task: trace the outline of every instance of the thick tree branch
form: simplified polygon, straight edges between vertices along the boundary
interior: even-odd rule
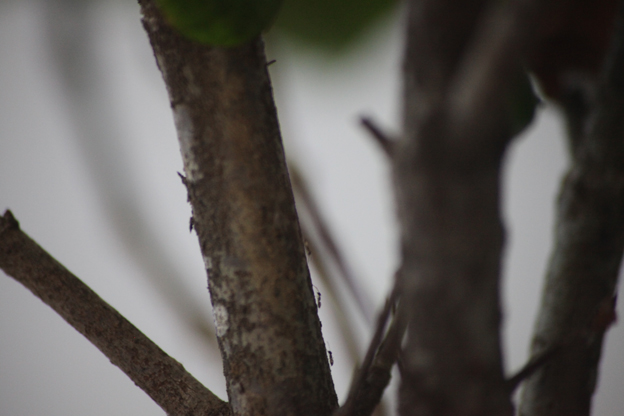
[[[0,269],[21,283],[54,310],[101,351],[157,403],[168,415],[227,416],[231,414],[228,405],[213,394],[198,381],[185,371],[182,365],[169,356],[76,277],[72,274],[20,230],[19,224],[8,210],[0,220]]]
[[[402,272],[398,283],[402,299],[399,310],[408,317],[408,331],[402,359],[403,379],[399,394],[399,409],[402,416],[513,415],[509,389],[504,379],[500,343],[500,309],[499,294],[500,266],[504,237],[500,211],[500,173],[503,154],[513,135],[508,98],[516,85],[522,51],[532,40],[530,24],[535,1],[501,2],[482,0],[414,0],[409,2],[406,52],[404,66],[404,135],[395,150],[394,174],[402,233]]]
[[[575,334],[583,334],[583,342],[578,342],[565,353],[557,356],[526,382],[523,393],[520,412],[524,416],[585,416],[590,414],[592,397],[595,389],[604,334],[614,311],[614,298],[624,245],[624,14],[620,11],[616,39],[595,98],[581,119],[569,120],[572,165],[563,182],[557,209],[556,242],[547,273],[544,292],[532,344],[532,355],[536,356]],[[568,116],[578,117],[578,113],[567,111]]]
[[[261,38],[234,48],[213,48],[186,40],[169,28],[150,0],[141,0],[143,21],[168,90],[185,166],[185,181],[193,211],[193,220],[209,277],[209,286],[231,406],[235,415],[330,415],[337,404],[307,265],[283,151],[277,118]]]

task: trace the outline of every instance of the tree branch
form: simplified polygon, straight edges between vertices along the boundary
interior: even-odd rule
[[[376,327],[365,357],[360,367],[354,374],[346,402],[335,412],[333,416],[370,416],[378,405],[391,378],[391,370],[398,357],[406,326],[405,316],[401,314],[395,314],[391,323],[386,331],[387,322],[398,301],[399,294],[394,289],[377,318]]]
[[[527,380],[523,391],[520,414],[524,416],[546,415],[551,416],[590,415],[592,397],[595,389],[604,334],[607,328],[614,311],[614,298],[624,246],[624,6],[621,6],[615,42],[605,68],[595,101],[590,103],[589,110],[581,119],[569,120],[572,164],[563,182],[557,208],[556,242],[547,273],[544,292],[532,343],[532,355],[536,356],[558,344],[573,334],[583,334],[583,340],[564,354],[556,357]],[[579,113],[568,111],[567,115],[576,117]]]
[[[213,394],[187,372],[182,365],[169,356],[76,277],[20,230],[19,225],[9,210],[0,219],[0,267],[5,273],[21,283],[54,310],[101,351],[159,405],[168,415],[227,416],[231,414],[228,405]]]
[[[234,413],[238,415],[330,415],[337,404],[307,264],[285,160],[262,41],[259,37],[247,44],[230,48],[211,47],[192,42],[178,35],[164,21],[151,0],[140,0],[144,24],[169,93],[186,173],[185,181],[193,211],[193,220],[209,277],[209,286],[230,401]]]
[[[513,135],[508,97],[516,85],[522,51],[532,42],[531,19],[535,13],[533,1],[507,2],[472,0],[457,2],[449,0],[414,0],[409,2],[407,38],[404,66],[404,135],[395,150],[394,175],[402,233],[402,271],[398,282],[402,298],[399,310],[408,317],[408,331],[402,358],[403,378],[399,393],[399,411],[402,416],[513,415],[510,392],[504,378],[500,342],[500,305],[499,294],[501,259],[504,237],[500,211],[500,179],[502,156]]]
[[[81,152],[95,192],[112,231],[116,233],[125,253],[132,257],[156,289],[179,317],[180,323],[203,338],[206,353],[216,355],[218,351],[212,319],[204,305],[199,302],[181,282],[181,274],[154,229],[150,227],[136,196],[139,188],[131,168],[134,161],[129,161],[121,143],[128,138],[120,130],[118,121],[111,110],[114,104],[101,94],[104,68],[100,67],[99,52],[92,35],[95,25],[93,9],[98,6],[98,2],[89,1],[81,2],[53,0],[45,3],[45,35],[51,49],[52,69],[56,70],[68,108],[68,115],[75,130],[76,141]]]

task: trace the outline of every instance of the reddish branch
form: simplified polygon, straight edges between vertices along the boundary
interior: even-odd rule
[[[579,342],[551,361],[526,382],[519,412],[524,416],[586,416],[590,414],[592,397],[596,386],[598,368],[605,332],[614,319],[615,295],[624,246],[624,6],[618,14],[618,31],[609,57],[600,77],[584,79],[581,83],[569,83],[557,86],[558,96],[568,119],[571,166],[562,184],[557,208],[556,243],[548,268],[543,296],[532,344],[532,354],[536,356],[575,334],[582,334],[583,342]],[[595,30],[608,32],[611,16]]]
[[[228,405],[213,394],[187,372],[182,365],[169,356],[76,277],[20,230],[19,225],[9,210],[0,219],[0,267],[5,273],[21,283],[55,311],[102,352],[156,402],[168,415],[227,416],[231,414]]]

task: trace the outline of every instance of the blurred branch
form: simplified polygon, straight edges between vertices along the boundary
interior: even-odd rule
[[[315,231],[317,232],[324,248],[325,248],[340,271],[339,276],[343,281],[353,297],[359,309],[362,316],[369,325],[372,325],[373,319],[373,311],[372,302],[356,278],[353,274],[335,240],[319,208],[311,194],[309,188],[302,175],[294,164],[290,164],[289,169],[290,176],[295,192],[299,195],[302,205],[309,214]]]
[[[547,272],[543,296],[532,343],[532,355],[538,355],[578,333],[586,334],[583,342],[579,342],[565,354],[556,357],[527,380],[523,392],[520,411],[522,416],[549,415],[589,415],[597,379],[598,368],[605,332],[614,318],[615,295],[624,247],[624,4],[620,2],[616,35],[594,98],[589,97],[587,110],[580,119],[568,120],[572,164],[562,184],[557,208],[556,241]],[[566,108],[566,117],[579,117],[579,112]],[[578,96],[584,91],[570,91]]]
[[[394,140],[384,133],[373,120],[369,117],[360,117],[360,124],[370,133],[371,137],[375,139],[387,156],[391,158],[393,155],[395,145],[394,144]]]
[[[523,70],[521,63],[522,53],[534,40],[532,24],[539,8],[537,0],[504,2],[481,0],[457,2],[449,0],[413,0],[408,2],[407,42],[404,61],[403,139],[397,143],[393,158],[394,178],[401,231],[402,264],[398,284],[402,299],[399,310],[408,320],[407,336],[402,355],[402,382],[399,392],[399,413],[403,416],[433,414],[441,416],[472,415],[513,415],[509,388],[504,378],[501,345],[501,309],[499,295],[504,231],[501,223],[500,190],[501,167],[505,150],[514,135],[509,98],[516,86],[517,74]]]
[[[370,416],[379,404],[391,377],[391,370],[398,357],[406,325],[404,315],[395,315],[387,332],[386,328],[391,312],[395,309],[398,298],[397,292],[393,291],[378,316],[374,333],[365,357],[361,365],[354,374],[346,402],[335,412],[333,416]]]
[[[228,404],[222,401],[184,370],[183,366],[169,356],[76,277],[72,274],[19,229],[19,225],[9,210],[0,219],[0,267],[7,274],[22,284],[49,306],[101,351],[137,385],[144,391],[169,415],[193,415],[198,416],[213,415],[227,416],[231,414]]]
[[[52,61],[61,82],[79,147],[86,162],[84,166],[89,171],[93,186],[111,226],[119,240],[123,244],[124,252],[129,254],[180,319],[192,332],[202,337],[209,353],[216,353],[216,338],[209,312],[210,308],[198,303],[185,287],[181,276],[158,235],[147,223],[145,213],[137,202],[138,187],[129,168],[132,164],[121,146],[118,122],[112,111],[111,101],[101,86],[105,69],[101,63],[93,31],[95,26],[92,18],[97,12],[97,1],[52,0],[45,5],[45,20]]]

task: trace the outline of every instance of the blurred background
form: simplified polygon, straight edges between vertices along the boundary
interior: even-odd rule
[[[219,396],[226,399],[220,360],[212,334],[207,282],[195,234],[189,232],[190,207],[177,173],[183,170],[166,92],[140,21],[138,4],[128,0],[3,0],[0,4],[0,210],[10,208],[28,234]],[[359,116],[370,116],[391,135],[400,131],[402,12],[393,0],[342,1],[287,0],[274,29],[266,36],[268,60],[277,60],[270,67],[286,151],[293,173],[300,173],[299,195],[307,188],[341,252],[341,263],[319,236],[314,207],[300,197],[302,222],[312,248],[311,264],[315,289],[322,294],[321,319],[328,349],[332,351],[334,380],[340,399],[344,400],[355,361],[364,352],[371,330],[358,304],[364,305],[369,316],[382,305],[398,263],[397,236],[388,160],[359,123]],[[0,415],[162,415],[162,410],[94,347],[24,287],[0,273]],[[543,107],[533,126],[524,132],[508,152],[505,176],[504,213],[508,231],[504,280],[506,369],[511,373],[525,362],[552,236],[554,200],[566,160],[562,129],[555,108]],[[624,411],[624,331],[617,325],[608,333],[594,407],[596,416],[611,416]],[[356,297],[338,276],[346,274],[356,280]]]

